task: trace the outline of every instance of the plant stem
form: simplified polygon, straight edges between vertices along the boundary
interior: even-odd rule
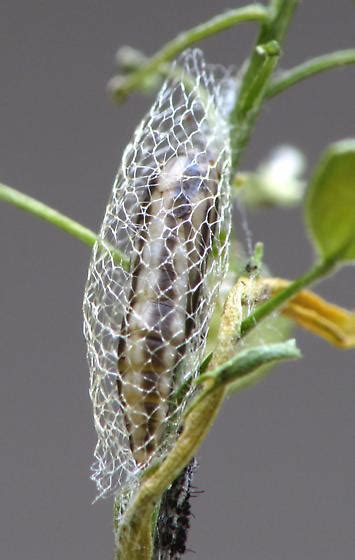
[[[96,234],[91,230],[72,219],[62,214],[56,210],[37,200],[15,189],[0,183],[0,199],[11,204],[44,220],[49,222],[73,236],[77,238],[88,246],[92,247],[96,240]]]
[[[30,196],[26,195],[15,189],[0,183],[0,199],[16,207],[32,214],[50,223],[63,230],[72,236],[78,239],[90,247],[92,247],[97,240],[97,235],[91,230],[74,220]],[[127,268],[129,262],[126,256],[119,252],[116,248],[111,248],[116,262]]]
[[[257,116],[260,111],[270,77],[278,61],[278,54],[276,45],[281,43],[299,0],[273,0],[269,7],[269,18],[262,24],[256,44],[243,77],[241,86],[236,103],[231,113],[230,119],[232,130],[231,136],[232,158],[232,176],[234,175],[242,152],[249,140]],[[274,45],[274,51],[269,49]]]
[[[297,279],[286,288],[280,292],[263,304],[258,307],[253,314],[249,316],[242,322],[240,330],[241,336],[244,336],[257,325],[260,321],[268,316],[285,302],[290,299],[304,288],[315,282],[334,269],[336,261],[335,259],[330,259],[317,264],[302,276]]]
[[[349,49],[345,50],[341,50],[316,57],[294,67],[284,72],[273,80],[267,89],[265,96],[271,98],[299,82],[324,71],[335,68],[355,63],[355,49]]]
[[[142,480],[142,484],[134,501],[127,511],[119,534],[117,559],[130,558],[138,560],[150,560],[152,552],[151,521],[155,505],[164,491],[173,481],[192,458],[209,431],[223,401],[225,393],[225,386],[218,386],[210,392],[210,383],[206,383],[205,398],[201,399],[191,411],[186,418],[184,430],[174,447],[165,460],[152,475]]]
[[[212,19],[178,35],[177,37],[170,41],[145,63],[130,75],[125,78],[121,77],[112,81],[112,94],[115,100],[121,102],[125,99],[128,94],[139,87],[142,82],[149,76],[158,72],[160,66],[173,58],[189,46],[201,40],[240,23],[248,21],[264,21],[267,15],[267,11],[265,7],[260,4],[252,4],[241,8],[229,11],[223,14],[215,16]]]

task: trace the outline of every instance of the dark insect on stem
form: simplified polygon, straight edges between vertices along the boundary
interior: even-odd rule
[[[200,493],[192,487],[192,480],[197,468],[197,463],[196,458],[192,460],[175,480],[163,496],[160,508],[155,536],[155,545],[154,560],[178,560],[187,551],[186,546],[191,516],[192,518],[190,499]]]

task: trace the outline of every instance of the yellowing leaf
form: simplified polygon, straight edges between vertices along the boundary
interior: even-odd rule
[[[355,347],[355,312],[337,306],[328,302],[313,292],[308,290],[303,290],[285,304],[281,311],[284,314],[306,329],[323,338],[335,346],[346,349]],[[275,278],[264,278],[260,281],[270,289],[272,295],[276,294],[287,287],[291,281]]]

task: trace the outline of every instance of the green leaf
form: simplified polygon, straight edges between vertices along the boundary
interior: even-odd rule
[[[235,382],[237,379],[246,378],[262,366],[275,362],[285,360],[296,359],[301,357],[300,352],[296,345],[295,340],[291,339],[285,342],[256,346],[243,350],[224,364],[209,372],[205,373],[198,378],[197,383],[200,383],[210,379],[214,380],[215,384],[229,384]]]
[[[351,139],[338,142],[330,146],[323,156],[315,172],[310,184],[305,207],[306,219],[311,237],[315,244],[318,252],[323,261],[346,262],[355,261],[355,140]]]

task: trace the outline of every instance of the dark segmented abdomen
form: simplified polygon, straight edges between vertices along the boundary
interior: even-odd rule
[[[177,157],[170,161],[161,172],[155,184],[148,189],[149,199],[145,203],[139,216],[137,226],[139,233],[136,243],[137,256],[132,266],[132,282],[127,313],[124,319],[118,351],[119,391],[125,413],[125,422],[129,434],[132,453],[138,465],[146,464],[160,441],[169,407],[169,397],[172,387],[174,368],[183,355],[186,340],[193,332],[194,318],[208,255],[210,251],[216,214],[217,171],[206,158],[201,163],[194,163],[191,158]]]

